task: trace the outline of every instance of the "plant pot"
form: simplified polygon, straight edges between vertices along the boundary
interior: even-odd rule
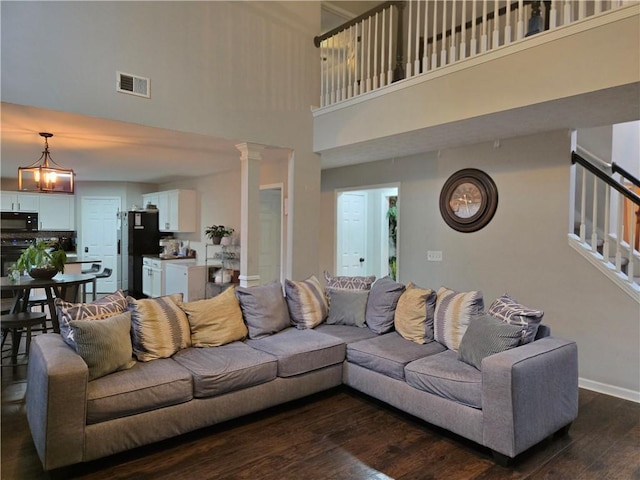
[[[35,279],[50,279],[54,277],[58,273],[57,269],[53,267],[45,268],[41,268],[33,267],[27,272],[31,277]]]
[[[223,246],[227,246],[231,245],[232,241],[232,238],[229,236],[224,236],[226,237],[222,237],[220,243]]]
[[[212,237],[212,243],[215,245],[219,245],[221,242],[222,237]]]

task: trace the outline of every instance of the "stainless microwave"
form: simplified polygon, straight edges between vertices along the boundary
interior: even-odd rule
[[[3,232],[34,232],[38,231],[39,224],[38,217],[38,213],[12,212],[1,212],[0,229]]]

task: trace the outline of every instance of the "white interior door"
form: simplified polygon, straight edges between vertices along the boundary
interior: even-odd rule
[[[81,232],[80,247],[78,253],[82,258],[100,260],[103,268],[112,268],[112,274],[109,278],[98,279],[97,291],[108,293],[116,291],[118,287],[119,270],[118,251],[118,221],[117,214],[120,209],[121,199],[117,197],[83,197],[81,203]]]
[[[260,190],[260,245],[259,272],[261,283],[265,284],[276,279],[281,280],[282,223],[282,187],[276,187],[274,188],[265,188]]]
[[[338,195],[337,208],[337,250],[336,254],[337,264],[337,275],[361,275],[365,272],[366,234],[367,229],[366,214],[366,192],[343,192]]]

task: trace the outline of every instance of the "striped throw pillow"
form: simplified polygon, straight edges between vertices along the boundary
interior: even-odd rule
[[[482,313],[484,308],[484,304],[482,292],[478,291],[462,292],[458,292],[442,286],[437,293],[434,327],[435,340],[444,345],[451,350],[458,351],[461,340],[465,333],[472,316]]]
[[[376,278],[375,276],[332,276],[327,272],[325,270],[324,275],[327,289],[345,289],[366,290],[370,290]]]
[[[289,280],[285,280],[285,290],[287,303],[291,320],[298,329],[306,329],[313,328],[318,325],[326,319],[328,312],[328,303],[320,283],[316,277],[313,275],[303,281],[298,282]]]
[[[161,358],[168,358],[178,351],[191,346],[190,328],[186,314],[179,306],[182,302],[182,294],[174,294],[168,296],[136,300],[131,297],[127,297],[129,311],[131,311],[131,333],[134,353],[139,361],[148,361]]]
[[[525,327],[523,335],[523,343],[529,343],[534,340],[540,323],[545,313],[541,310],[533,309],[522,305],[505,293],[494,301],[489,308],[488,313],[493,316],[507,323],[520,326]]]

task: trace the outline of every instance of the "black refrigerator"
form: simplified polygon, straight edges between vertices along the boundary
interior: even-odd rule
[[[159,242],[160,238],[158,212],[156,211],[129,211],[127,224],[128,226],[128,295],[138,299],[145,297],[142,292],[142,267],[144,255],[157,255],[160,251]]]

